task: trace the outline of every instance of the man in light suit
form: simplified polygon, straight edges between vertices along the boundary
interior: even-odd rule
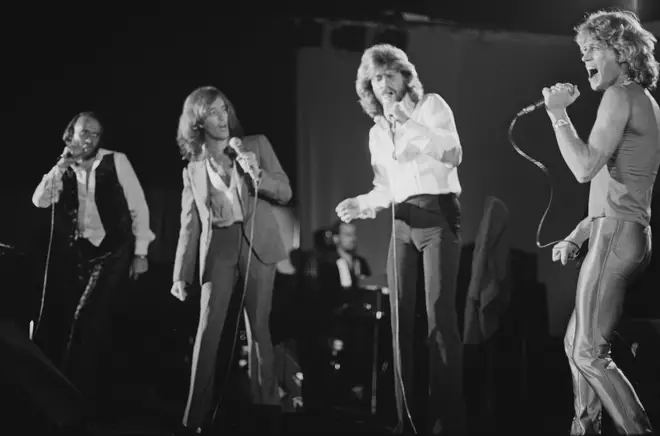
[[[243,137],[241,147],[236,147],[236,138],[242,138],[241,128],[232,105],[225,95],[213,86],[195,89],[186,99],[180,119],[177,140],[182,154],[189,162],[183,172],[181,226],[174,268],[172,294],[183,301],[186,297],[186,285],[192,284],[198,249],[201,292],[199,325],[193,352],[190,392],[182,423],[190,431],[198,433],[210,424],[213,408],[216,358],[231,296],[238,283],[241,291],[246,280],[245,308],[252,338],[250,359],[251,397],[256,409],[271,417],[279,412],[280,404],[275,373],[274,356],[269,327],[269,319],[276,264],[287,257],[270,203],[285,204],[290,200],[292,193],[289,182],[267,138],[261,135]]]

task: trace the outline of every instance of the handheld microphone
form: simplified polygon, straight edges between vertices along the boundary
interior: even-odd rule
[[[544,99],[541,99],[536,102],[524,108],[520,111],[518,112],[516,116],[519,117],[530,113],[542,107],[545,107],[545,103]]]
[[[68,149],[65,149],[57,159],[57,163],[58,162],[63,159],[66,160],[71,159],[74,157],[72,152],[67,148]]]
[[[545,99],[543,98],[524,108],[520,111],[517,113],[516,117],[519,117],[530,113],[542,107],[545,107]],[[570,93],[573,94],[576,92],[577,88],[573,85],[568,84],[569,90],[570,88]]]
[[[255,184],[258,184],[259,178],[255,172],[255,169],[248,163],[247,158],[244,153],[242,149],[242,141],[238,138],[234,137],[229,140],[228,144],[231,149],[236,153],[236,159],[246,173],[248,174]]]

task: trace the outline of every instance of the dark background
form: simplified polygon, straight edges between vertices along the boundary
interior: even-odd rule
[[[411,13],[449,25],[561,35],[570,35],[573,27],[586,12],[609,6],[620,6],[636,10],[643,22],[660,20],[660,3],[652,0],[567,0],[557,1],[489,0],[455,1],[407,0],[357,1],[338,0],[330,2],[192,2],[186,4],[150,1],[106,4],[71,2],[61,6],[14,2],[3,13],[1,33],[4,96],[3,119],[5,126],[3,139],[6,162],[30,162],[21,172],[30,183],[48,168],[61,149],[60,135],[70,118],[77,112],[92,108],[105,115],[109,140],[114,148],[128,153],[145,185],[178,184],[178,169],[181,165],[174,141],[178,117],[184,97],[196,86],[212,83],[222,87],[233,101],[247,132],[263,132],[271,138],[296,190],[295,149],[295,53],[299,46],[319,44],[309,18],[363,20],[399,24]],[[14,165],[2,172],[2,186],[7,188]]]

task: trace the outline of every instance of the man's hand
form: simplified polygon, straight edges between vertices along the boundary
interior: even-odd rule
[[[131,279],[136,279],[148,270],[148,261],[146,256],[138,256],[134,256],[132,264],[130,268],[129,275]]]
[[[386,119],[390,122],[396,122],[400,124],[404,124],[409,118],[405,112],[402,107],[402,102],[398,102],[385,107],[384,108],[384,112]]]
[[[568,260],[572,260],[576,257],[579,250],[577,245],[567,241],[561,241],[553,247],[552,254],[552,261],[555,262],[559,260],[564,266],[567,264]]]
[[[542,92],[545,102],[546,110],[548,111],[565,109],[569,106],[579,97],[580,93],[577,86],[567,83],[559,83],[549,88],[543,88]]]
[[[343,222],[348,223],[355,219],[359,218],[360,212],[359,202],[358,202],[357,198],[350,198],[344,200],[338,204],[335,210],[338,216]]]
[[[236,159],[245,171],[248,167],[259,179],[261,175],[261,169],[257,158],[255,153],[250,151],[239,154]]]
[[[63,170],[67,168],[74,163],[77,159],[75,152],[68,146],[64,148],[61,154],[59,161],[57,162],[57,166]]]
[[[187,286],[186,282],[182,281],[177,281],[173,283],[170,293],[174,296],[174,297],[183,302],[185,302],[186,299],[188,294],[187,295],[186,286]]]

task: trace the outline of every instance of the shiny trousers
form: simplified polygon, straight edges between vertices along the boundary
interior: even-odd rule
[[[565,349],[571,369],[573,381],[575,414],[570,435],[600,434],[602,409],[607,411],[619,433],[628,435],[651,434],[651,425],[644,409],[631,384],[611,358],[611,338],[621,316],[626,289],[636,275],[640,274],[648,264],[651,252],[651,236],[650,227],[644,227],[637,223],[608,218],[600,218],[593,220],[588,253],[581,267],[577,287],[575,308],[569,323],[565,337]]]
[[[404,430],[403,423],[409,420],[406,410],[407,406],[419,434],[462,434],[465,424],[465,408],[462,383],[462,365],[463,349],[458,326],[456,307],[456,286],[461,246],[459,229],[460,209],[457,198],[452,195],[421,195],[396,205],[393,236],[388,257],[388,284],[390,291],[394,355],[395,391],[399,424],[398,429]],[[415,370],[414,343],[416,296],[419,281],[423,283],[428,326],[424,343],[428,350],[429,387],[425,392],[413,392]],[[426,396],[426,413],[413,410],[414,405],[421,396]],[[421,261],[423,269],[423,277],[417,277]],[[427,422],[417,422],[424,414]]]
[[[250,249],[244,237],[241,223],[229,227],[213,230],[206,262],[206,270],[201,288],[200,315],[196,339],[193,350],[190,389],[183,419],[184,426],[192,428],[204,427],[210,424],[215,405],[216,367],[219,347],[231,298],[235,288],[239,285],[239,292],[243,291],[243,281],[247,279],[247,288],[245,298],[246,327],[248,331],[249,353],[249,368],[251,387],[251,398],[254,405],[280,406],[279,394],[275,369],[275,357],[270,333],[269,322],[275,273],[275,265],[264,265],[253,253],[250,262],[249,271],[246,271],[248,254]],[[226,326],[233,331],[235,325]]]

